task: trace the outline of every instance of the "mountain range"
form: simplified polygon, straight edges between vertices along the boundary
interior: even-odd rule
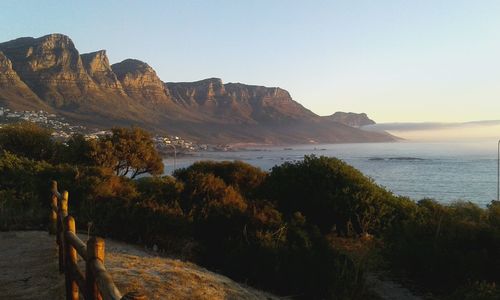
[[[103,127],[136,125],[155,132],[183,136],[200,142],[219,143],[251,142],[256,143],[281,144],[316,142],[321,143],[350,142],[378,142],[393,141],[394,137],[386,133],[365,131],[333,117],[317,115],[294,100],[286,90],[280,88],[249,85],[238,83],[223,83],[221,79],[211,78],[194,82],[163,82],[157,75],[154,69],[146,63],[135,59],[128,59],[115,64],[110,64],[105,50],[80,54],[70,37],[60,34],[51,34],[39,38],[23,37],[0,44],[0,105],[19,110],[43,110],[59,114],[76,123],[89,126]]]

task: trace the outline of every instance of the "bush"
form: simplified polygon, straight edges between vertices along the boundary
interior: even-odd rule
[[[179,180],[184,181],[188,181],[191,173],[211,174],[219,178],[224,181],[224,183],[232,187],[248,199],[252,199],[256,197],[256,194],[259,188],[264,181],[267,174],[260,169],[240,161],[225,161],[221,162],[209,161],[204,161],[200,162],[197,162],[187,168],[175,170],[174,176]]]
[[[57,144],[52,138],[50,130],[39,127],[33,123],[26,122],[24,123],[18,123],[6,126],[0,129],[0,151],[8,151],[17,155],[36,160],[44,160],[49,161],[55,158],[57,148]]]
[[[432,200],[426,199],[419,202],[417,213],[411,217],[395,225],[386,232],[385,239],[387,246],[387,257],[396,269],[402,270],[428,288],[438,293],[446,293],[464,285],[468,282],[484,281],[491,282],[499,282],[500,276],[500,228],[489,223],[491,219],[488,210],[482,209],[470,202],[459,202],[448,205],[443,205]],[[490,208],[492,212],[496,212],[492,204]]]
[[[500,299],[500,290],[495,283],[488,283],[483,281],[481,282],[470,283],[462,287],[461,287],[450,296],[446,299],[453,300],[459,299],[462,300],[496,300]]]
[[[279,210],[289,215],[297,211],[302,213],[310,223],[319,227],[323,233],[327,233],[334,229],[343,236],[350,233],[379,232],[387,225],[393,217],[395,206],[400,200],[396,198],[389,192],[375,184],[356,169],[335,158],[309,156],[305,156],[303,161],[292,163],[288,162],[273,168],[265,183],[265,194],[275,201]]]
[[[144,177],[136,180],[137,189],[140,194],[142,201],[153,201],[173,207],[179,207],[181,193],[184,188],[182,182],[176,181],[174,177],[168,176],[164,176],[162,177]]]

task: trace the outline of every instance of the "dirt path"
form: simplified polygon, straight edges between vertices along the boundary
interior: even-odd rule
[[[378,275],[374,273],[366,273],[366,283],[371,290],[379,297],[384,300],[421,300],[425,299],[415,295],[409,290],[405,288],[399,284],[393,281],[387,279],[383,279]]]
[[[18,300],[33,299],[53,299],[58,300],[63,298],[64,285],[63,276],[59,274],[57,263],[57,255],[55,245],[55,237],[47,235],[47,232],[34,231],[18,232],[0,232],[0,299]]]
[[[274,296],[235,282],[224,276],[212,272],[193,264],[174,259],[158,257],[153,253],[134,246],[107,239],[105,265],[122,293],[132,290],[140,290],[146,293],[148,299],[278,299]],[[64,291],[64,277],[58,273],[55,243],[55,237],[40,231],[27,231],[25,232],[0,232],[0,299],[18,300],[33,299],[45,300],[50,299],[58,300],[63,299]],[[86,241],[86,236],[80,236],[82,240]]]
[[[146,251],[138,247],[106,239],[106,265],[118,287],[124,293],[131,290],[140,290],[146,293],[149,299],[278,299],[274,296],[235,282],[224,276],[209,271],[194,264],[173,259],[159,257],[150,251]],[[0,232],[0,299],[18,300],[37,299],[52,299],[57,300],[64,299],[64,277],[58,273],[57,264],[57,255],[55,245],[55,237],[40,231],[17,231],[15,232]],[[373,273],[367,273],[367,285],[383,300],[423,300],[403,287],[392,281],[384,279]],[[81,235],[80,239],[85,240],[86,236]]]

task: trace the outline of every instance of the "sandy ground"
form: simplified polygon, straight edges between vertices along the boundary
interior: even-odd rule
[[[149,299],[278,299],[271,295],[237,283],[224,276],[212,272],[193,264],[174,259],[158,257],[151,251],[146,251],[138,247],[106,239],[105,264],[119,289],[124,295],[127,291],[139,290],[145,293]],[[58,273],[55,243],[55,237],[40,231],[14,232],[0,232],[0,299],[18,300],[31,299],[63,299],[64,291],[64,276]],[[85,241],[87,237],[83,235],[79,237]]]
[[[139,247],[107,239],[105,264],[120,291],[124,294],[129,291],[137,290],[146,294],[149,299],[228,299],[279,299],[272,295],[235,282],[224,276],[209,271],[194,264],[174,259],[159,257],[152,251],[148,251]],[[14,231],[12,232],[0,232],[0,299],[18,300],[35,299],[45,300],[50,299],[60,300],[64,299],[64,276],[58,272],[55,236],[49,236],[46,232],[38,231]],[[418,300],[422,299],[391,280],[382,280],[375,274],[367,274],[367,283],[370,289],[382,299],[391,300]],[[86,235],[80,235],[81,240],[86,241]],[[83,271],[83,261],[80,262]]]
[[[0,299],[18,300],[33,299],[63,299],[64,287],[64,277],[59,274],[57,263],[57,255],[55,245],[55,236],[49,236],[47,232],[33,231],[17,232],[0,232]]]
[[[378,296],[382,299],[387,300],[423,300],[423,298],[415,295],[409,290],[397,283],[393,281],[386,279],[382,280],[380,276],[371,272],[366,275],[366,282],[370,290],[374,292]]]

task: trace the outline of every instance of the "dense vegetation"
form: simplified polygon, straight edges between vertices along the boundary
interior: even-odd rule
[[[457,203],[446,206],[431,200],[423,200],[416,203],[406,198],[396,197],[352,167],[335,158],[306,156],[303,161],[280,165],[267,172],[241,162],[200,162],[175,172],[173,176],[153,176],[131,179],[142,173],[161,174],[162,166],[148,134],[140,129],[114,128],[111,136],[95,141],[87,141],[77,134],[65,144],[52,140],[50,132],[27,123],[0,128],[0,230],[46,227],[49,204],[49,180],[58,180],[60,187],[70,191],[70,212],[75,215],[81,229],[91,228],[94,233],[150,246],[155,245],[170,253],[196,262],[240,280],[277,293],[307,299],[368,299],[364,285],[365,266],[337,246],[335,236],[354,243],[367,237],[377,241],[377,251],[393,273],[411,278],[424,289],[442,298],[457,299],[499,299],[500,293],[496,285],[500,280],[500,203],[492,202],[485,210],[471,203]]]

